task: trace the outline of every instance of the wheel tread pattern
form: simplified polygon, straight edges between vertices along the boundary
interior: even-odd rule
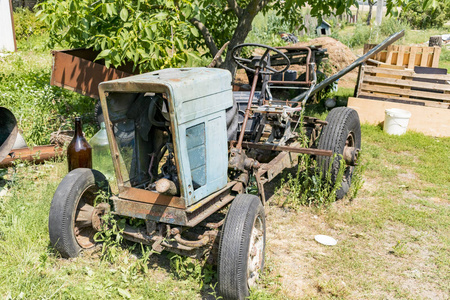
[[[49,218],[49,231],[50,241],[54,248],[65,258],[77,257],[82,249],[78,244],[75,237],[73,229],[73,218],[79,198],[84,191],[89,187],[94,185],[98,182],[107,182],[103,174],[95,170],[83,168],[79,168],[72,171],[65,176],[57,188],[51,203]]]
[[[345,107],[339,107],[331,110],[326,119],[328,123],[325,127],[320,138],[318,149],[330,150],[337,154],[343,154],[344,149],[348,133],[350,130],[354,132],[355,140],[355,146],[359,148],[361,147],[361,135],[360,122],[358,114],[355,110]],[[343,198],[348,191],[351,183],[351,173],[346,178],[341,187],[337,192],[337,198],[339,199]],[[318,160],[319,166],[324,174],[328,172],[329,166],[333,157],[318,156]],[[337,173],[339,170],[339,164],[341,157],[337,156],[333,162],[331,179],[335,182]]]
[[[262,214],[262,219],[265,220],[263,207],[258,197],[254,195],[243,194],[237,196],[233,202],[227,214],[226,219],[221,234],[219,250],[218,276],[219,278],[219,289],[221,296],[225,299],[245,299],[249,292],[247,284],[247,269],[249,245],[249,240],[246,235],[251,235],[253,225],[258,214]],[[263,221],[264,227],[264,239],[265,237],[265,221]]]

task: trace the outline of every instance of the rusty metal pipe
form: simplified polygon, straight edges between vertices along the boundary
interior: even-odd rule
[[[199,236],[200,239],[196,241],[187,240],[182,238],[180,234],[176,234],[174,237],[175,241],[182,245],[196,248],[201,247],[207,245],[210,240],[209,236]]]
[[[260,68],[256,67],[255,73],[251,89],[251,91],[247,107],[245,113],[243,123],[241,129],[241,130],[236,148],[240,150],[242,149],[242,143],[244,138],[245,130],[250,113],[250,109],[252,104],[252,102],[256,88],[257,83],[259,75]]]
[[[32,149],[26,148],[15,149],[4,159],[0,163],[0,168],[5,168],[10,167],[14,165],[14,161],[19,159],[25,161],[30,161],[37,164],[61,155],[63,154],[63,149],[57,147],[53,145],[48,145],[46,146],[37,146]]]
[[[247,142],[243,142],[242,146],[246,148],[253,149],[257,149],[271,151],[283,151],[295,153],[309,154],[312,155],[327,156],[331,157],[334,153],[330,150],[323,150],[319,149],[305,148],[286,146],[282,146],[267,144],[262,144]]]

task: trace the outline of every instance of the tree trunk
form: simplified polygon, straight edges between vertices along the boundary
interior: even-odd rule
[[[232,58],[231,53],[232,55],[232,49],[236,46],[244,42],[249,33],[252,29],[252,24],[254,17],[255,19],[256,14],[251,14],[244,12],[242,16],[238,20],[238,24],[229,45],[228,45],[226,57],[224,63],[219,67],[226,69],[230,71],[232,75],[232,79],[234,80],[236,72],[237,66]]]
[[[377,1],[377,5],[376,22],[379,27],[380,26],[382,21],[383,13],[383,0],[379,0]]]
[[[372,1],[368,1],[369,9],[368,15],[366,23],[369,27],[371,25],[372,11],[372,10],[374,3]]]
[[[430,47],[437,46],[442,47],[442,36],[431,36],[429,40],[429,45]]]

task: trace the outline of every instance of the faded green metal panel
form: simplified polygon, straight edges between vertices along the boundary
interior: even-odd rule
[[[227,140],[225,110],[233,105],[231,81],[231,75],[228,70],[208,68],[183,68],[181,69],[166,69],[153,72],[100,83],[99,88],[100,92],[143,93],[147,92],[166,93],[168,100],[175,154],[178,161],[178,176],[181,184],[180,189],[187,206],[191,205],[226,186],[227,182],[228,148]],[[190,132],[190,128],[202,123],[204,124],[204,137],[196,132]],[[102,108],[107,111],[105,96],[102,100]],[[199,179],[200,186],[194,185],[192,178]],[[196,150],[197,143],[202,146]],[[108,131],[109,136],[112,131]],[[203,153],[201,147],[205,150]]]

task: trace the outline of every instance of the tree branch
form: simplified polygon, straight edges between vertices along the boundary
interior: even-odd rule
[[[238,18],[241,17],[241,16],[243,12],[242,8],[239,6],[236,0],[227,0],[227,2],[229,6],[234,12]]]
[[[206,26],[196,18],[191,18],[189,21],[200,31],[203,37],[208,48],[213,56],[214,56],[218,53],[218,49],[215,43],[211,34]]]
[[[220,59],[221,56],[223,52],[230,42],[231,41],[229,41],[224,44],[215,56],[212,61],[207,67],[210,68],[216,67],[215,66]]]
[[[252,20],[259,12],[261,8],[260,5],[260,0],[251,0],[248,4],[244,11],[243,10],[243,15],[246,14],[252,16]],[[263,1],[264,3],[264,0]]]
[[[258,12],[262,10],[270,1],[271,0],[261,0],[259,4],[258,5]]]

